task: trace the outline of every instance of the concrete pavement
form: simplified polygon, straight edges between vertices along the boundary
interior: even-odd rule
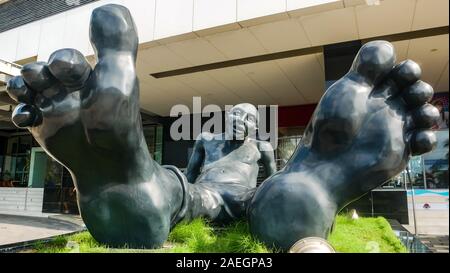
[[[80,224],[76,219],[71,221],[63,218],[71,216],[63,216],[53,215],[50,217],[35,217],[16,215],[10,215],[0,214],[0,249],[9,247],[30,241],[43,239],[51,237],[75,232],[84,230],[84,225]]]

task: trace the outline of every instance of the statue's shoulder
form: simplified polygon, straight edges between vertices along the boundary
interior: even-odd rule
[[[260,151],[274,151],[274,149],[271,143],[266,141],[258,140],[254,140],[256,143]]]

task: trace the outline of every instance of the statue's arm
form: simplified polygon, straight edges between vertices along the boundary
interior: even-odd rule
[[[276,172],[276,166],[273,147],[272,146],[269,142],[267,142],[263,141],[259,143],[259,148],[261,155],[260,163],[262,163],[265,168],[266,178],[270,176]]]
[[[186,176],[188,180],[190,183],[194,183],[197,177],[199,176],[202,165],[203,165],[205,152],[204,151],[204,146],[202,134],[200,134],[196,141],[194,145],[193,152],[189,160],[186,172]]]

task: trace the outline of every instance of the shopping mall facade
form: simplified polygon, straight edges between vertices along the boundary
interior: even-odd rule
[[[157,162],[186,168],[194,140],[174,141],[170,135],[170,127],[177,118],[169,116],[173,106],[181,104],[192,108],[193,98],[200,98],[202,105],[217,105],[223,110],[225,106],[246,102],[258,105],[278,105],[276,159],[280,168],[288,159],[299,141],[317,103],[328,86],[345,74],[361,45],[370,40],[381,39],[391,41],[396,49],[399,61],[412,58],[423,68],[423,80],[431,84],[436,93],[433,103],[441,107],[442,120],[437,130],[439,145],[435,151],[422,157],[413,158],[410,165],[417,208],[425,214],[444,210],[448,221],[448,80],[449,46],[448,31],[449,23],[448,0],[195,0],[67,0],[47,1],[2,0],[0,4],[0,212],[23,213],[55,212],[60,213],[76,213],[75,193],[70,175],[62,166],[47,156],[28,132],[14,127],[9,118],[15,103],[8,98],[4,88],[7,79],[19,73],[21,65],[34,61],[46,61],[52,52],[61,48],[76,48],[84,54],[91,63],[95,64],[94,52],[89,41],[89,18],[93,8],[110,3],[122,4],[130,9],[138,29],[140,42],[137,64],[141,94],[141,110],[148,147]],[[354,205],[360,210],[397,219],[408,223],[408,195],[412,194],[405,172],[381,188],[375,190]],[[209,115],[204,115],[201,120],[206,121]]]

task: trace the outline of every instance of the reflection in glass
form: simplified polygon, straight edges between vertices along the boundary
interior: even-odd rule
[[[147,125],[143,127],[144,135],[150,153],[155,161],[161,164],[162,160],[162,137],[163,127],[160,125]]]
[[[420,156],[413,156],[409,162],[410,174],[412,181],[412,186],[416,189],[421,189],[425,188],[424,181],[423,172],[422,161],[422,157]]]
[[[447,130],[435,131],[438,141],[437,146],[434,151],[423,156],[424,160],[425,177],[426,185],[427,189],[449,189],[448,178],[449,169],[448,167],[449,141],[449,131]]]
[[[74,214],[78,213],[78,210],[76,198],[76,192],[69,172],[61,165],[49,156],[46,156],[45,172],[44,187],[44,195],[43,212],[60,213],[67,213]]]
[[[404,171],[392,179],[381,186],[381,188],[386,189],[405,189],[405,185],[406,171]]]
[[[33,145],[33,140],[31,136],[17,136],[9,138],[6,145],[5,153],[0,161],[2,165],[1,170],[0,182],[0,186],[5,187],[27,187],[28,183],[29,171],[30,165],[31,149]]]
[[[277,169],[281,169],[288,161],[295,151],[302,138],[304,131],[305,127],[283,127],[279,129],[278,145],[275,151],[275,160],[276,158]]]

